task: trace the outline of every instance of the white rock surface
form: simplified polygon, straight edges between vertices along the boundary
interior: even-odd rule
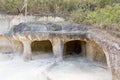
[[[42,54],[38,56],[35,56],[32,61],[25,62],[22,58],[14,55],[14,58],[12,60],[4,61],[0,61],[0,80],[111,80],[111,77],[109,72],[99,64],[98,64],[91,62],[90,62],[85,59],[79,57],[73,58],[71,58],[65,59],[65,61],[54,64],[54,58],[50,55],[44,54],[46,55]],[[53,64],[55,65],[52,65]],[[48,68],[50,69],[47,69]]]

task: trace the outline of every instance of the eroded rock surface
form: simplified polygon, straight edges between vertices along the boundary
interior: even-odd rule
[[[20,46],[21,49],[15,48],[14,49],[15,46],[13,46],[13,50],[12,48],[11,51],[16,51],[16,49],[18,49],[19,52],[23,52],[23,55],[25,59],[32,59],[32,56],[31,43],[35,41],[41,41],[48,40],[51,42],[52,46],[52,50],[56,60],[56,62],[59,61],[63,60],[64,56],[65,53],[66,55],[65,44],[65,43],[76,40],[80,41],[81,48],[81,52],[79,53],[83,53],[81,55],[92,61],[96,61],[103,62],[107,61],[107,63],[112,74],[113,80],[119,80],[120,78],[120,42],[119,38],[115,37],[111,35],[105,30],[95,29],[91,29],[88,27],[76,24],[60,23],[46,23],[42,22],[44,23],[20,23],[19,25],[15,26],[6,34],[2,37],[5,37],[9,39],[9,41],[12,41],[13,43],[13,45],[16,45]],[[16,41],[22,42],[18,44],[14,43]]]

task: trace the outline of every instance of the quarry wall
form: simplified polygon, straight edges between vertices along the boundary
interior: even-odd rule
[[[22,16],[2,16],[0,19],[0,30],[1,28],[0,34],[1,32],[0,39],[0,52],[5,53],[17,53],[23,55],[23,58],[27,60],[31,60],[32,58],[32,51],[31,46],[32,42],[37,41],[41,41],[48,40],[51,42],[53,54],[53,57],[55,57],[56,61],[60,61],[64,59],[64,52],[65,44],[68,42],[78,40],[84,43],[81,43],[82,55],[88,59],[92,61],[107,62],[108,67],[111,72],[113,79],[114,80],[119,80],[120,78],[120,43],[119,38],[115,38],[105,31],[101,30],[92,30],[82,31],[74,33],[74,32],[70,34],[70,33],[59,32],[55,33],[54,32],[52,33],[48,31],[49,32],[42,32],[33,34],[29,32],[28,33],[20,34],[14,34],[10,36],[3,35],[5,34],[3,33],[7,33],[13,26],[18,24],[22,22],[31,22],[44,21],[48,20],[51,21],[60,22],[64,21],[64,19],[56,17],[54,20],[52,17],[47,18],[45,17],[40,18],[38,17],[32,17],[30,16],[26,18]]]

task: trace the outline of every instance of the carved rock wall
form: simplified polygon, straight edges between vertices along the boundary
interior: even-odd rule
[[[73,28],[75,26],[69,27],[71,25],[68,25],[68,27],[61,27],[58,25],[57,24],[57,28],[56,25],[49,24],[50,26],[50,28],[47,24],[47,27],[45,26],[45,31],[41,30],[41,27],[45,25],[40,26],[38,29],[31,28],[34,26],[25,25],[24,24],[22,29],[15,28],[12,30],[14,30],[12,35],[9,36],[5,35],[0,36],[0,51],[2,52],[4,51],[8,53],[9,52],[22,52],[23,54],[24,59],[28,59],[28,60],[32,59],[32,51],[31,46],[32,42],[37,41],[35,40],[40,41],[48,40],[50,41],[52,45],[52,49],[54,56],[57,62],[63,60],[63,56],[65,44],[66,43],[70,41],[78,40],[82,42],[86,42],[83,44],[81,44],[82,51],[83,55],[88,58],[88,59],[92,61],[107,62],[108,67],[111,72],[113,79],[114,80],[119,80],[120,78],[120,43],[119,38],[115,38],[115,37],[110,35],[107,31],[101,30],[95,29],[97,30],[90,29],[92,30],[83,30],[81,27]],[[17,32],[14,33],[14,31],[15,31]],[[40,33],[39,31],[40,28]],[[64,24],[63,26],[65,26]],[[53,28],[54,27],[56,28]]]

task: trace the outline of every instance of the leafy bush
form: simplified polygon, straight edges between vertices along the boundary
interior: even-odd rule
[[[105,6],[105,8],[100,9],[93,12],[91,12],[87,15],[86,20],[86,22],[90,24],[96,23],[109,24],[116,23],[114,24],[119,24],[120,26],[120,15],[119,17],[120,13],[120,4],[116,4],[113,6],[108,6],[110,5]]]
[[[72,11],[77,9],[76,4],[80,1],[78,0],[35,0],[37,1],[32,0],[34,1],[28,0],[28,9],[29,13],[32,13],[37,12],[39,14],[43,13],[50,14],[50,13],[57,14],[61,14],[59,13],[63,14],[67,13],[65,14],[69,13],[68,14]]]
[[[7,12],[8,13],[19,13],[17,12],[21,9],[19,8],[22,8],[23,4],[23,0],[0,0],[0,10],[3,11]]]
[[[120,26],[120,0],[28,0],[28,4],[27,8],[28,14],[32,14],[45,15],[57,15],[65,17],[66,17],[66,15],[70,17],[68,18],[72,20],[72,21],[77,23],[90,25],[93,24],[98,24],[109,25],[116,24]],[[11,13],[18,14],[22,8],[24,4],[24,0],[0,0],[0,11],[3,11]],[[24,9],[23,12],[21,13],[24,13]]]
[[[115,6],[106,5],[104,8],[98,9],[94,11],[89,11],[83,12],[85,13],[78,11],[80,12],[76,11],[73,13],[72,14],[72,18],[74,22],[85,24],[118,24],[120,27],[120,15],[119,17],[120,13],[120,4],[119,3],[117,4],[113,5]]]

